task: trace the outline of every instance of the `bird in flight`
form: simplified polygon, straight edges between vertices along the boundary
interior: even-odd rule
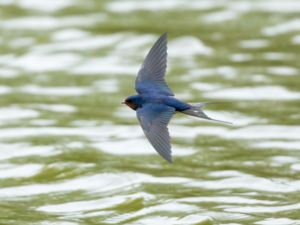
[[[147,55],[137,76],[135,83],[135,87],[137,94],[126,98],[123,103],[124,103],[132,109],[136,111],[137,117],[145,135],[155,150],[166,160],[171,163],[172,161],[172,156],[169,131],[167,125],[175,112],[180,112],[188,115],[219,122],[223,122],[225,121],[216,120],[209,117],[203,112],[202,108],[208,104],[219,103],[217,102],[203,102],[196,104],[189,104],[179,100],[174,97],[174,94],[167,84],[164,78],[167,66],[167,33],[164,33],[155,43]]]

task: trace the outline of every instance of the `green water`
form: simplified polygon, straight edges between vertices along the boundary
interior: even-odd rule
[[[299,78],[300,60],[300,1],[194,1],[174,0],[148,1],[128,0],[124,1],[70,0],[41,1],[35,0],[0,0],[0,224],[32,224],[53,225],[102,224],[240,224],[279,225],[300,224],[300,113],[300,82]],[[232,126],[208,122],[176,114],[169,127],[173,145],[174,163],[169,164],[157,155],[143,135],[134,112],[120,104],[125,97],[134,93],[134,79],[146,53],[158,37],[166,31],[169,35],[168,82],[177,97],[188,102],[213,101],[230,101],[226,104],[207,107],[207,113],[215,118],[232,122]]]

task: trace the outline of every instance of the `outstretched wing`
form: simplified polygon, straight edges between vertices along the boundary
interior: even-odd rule
[[[145,59],[136,79],[135,86],[136,91],[140,94],[149,93],[157,93],[166,95],[171,96],[175,96],[171,90],[168,86],[164,78],[166,70],[167,64],[167,33],[164,33],[156,42],[149,52]]]
[[[137,116],[144,132],[149,141],[157,152],[165,159],[169,162],[172,162],[170,138],[167,126],[175,111],[173,107],[159,104],[149,103],[140,108],[137,111]]]

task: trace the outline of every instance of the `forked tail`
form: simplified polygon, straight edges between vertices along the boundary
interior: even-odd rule
[[[227,103],[225,102],[201,102],[203,103],[191,104],[191,108],[186,110],[182,111],[181,112],[188,115],[197,117],[213,121],[220,122],[228,124],[232,124],[232,123],[225,121],[213,119],[206,115],[202,109],[205,106],[209,104],[218,104]]]

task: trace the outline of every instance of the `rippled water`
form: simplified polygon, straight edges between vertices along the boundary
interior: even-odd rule
[[[300,1],[293,0],[243,1],[225,0],[215,1],[155,0],[151,1],[127,0],[102,1],[58,0],[45,1],[33,0],[0,0],[0,224],[11,224],[73,225],[80,224],[224,224],[293,225],[300,224],[300,113],[300,59]],[[189,102],[210,101],[231,101],[227,104],[211,106],[207,111],[212,117],[233,122],[233,127],[177,115],[171,121],[170,130],[173,140],[174,164],[169,164],[157,155],[146,140],[139,126],[134,112],[120,104],[124,97],[133,93],[134,79],[145,54],[160,34],[169,32],[168,82],[178,97]]]

